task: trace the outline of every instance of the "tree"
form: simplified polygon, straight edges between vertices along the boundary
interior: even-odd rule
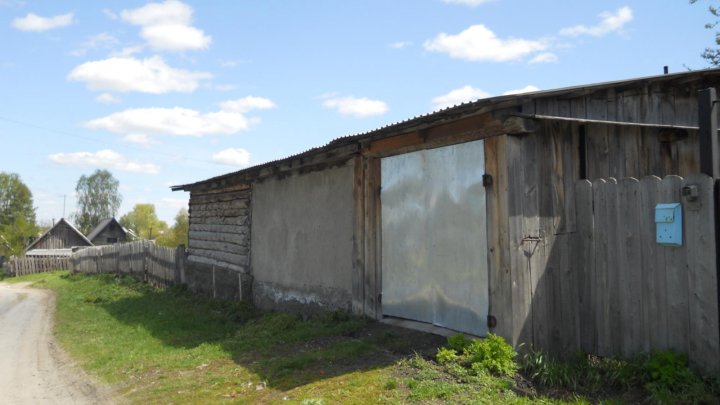
[[[720,66],[720,48],[713,48],[707,47],[701,55],[705,59],[713,66]],[[716,7],[710,4],[708,7],[709,12],[716,18],[716,21],[705,24],[705,28],[710,29],[714,29],[718,25],[720,16],[720,10]],[[716,31],[715,34],[715,44],[720,46],[720,32]],[[691,5],[699,1],[697,0],[689,0]]]
[[[133,230],[138,237],[144,239],[152,240],[157,238],[164,234],[168,229],[168,225],[157,217],[154,204],[136,204],[132,211],[121,217],[119,221],[123,227]]]
[[[160,245],[170,247],[176,247],[180,245],[185,245],[186,247],[188,243],[189,227],[189,215],[187,209],[183,208],[182,207],[175,217],[175,224],[156,241]]]
[[[21,255],[30,238],[37,237],[36,217],[32,194],[17,174],[0,172],[0,255],[4,256]]]
[[[115,216],[119,208],[122,201],[122,197],[118,190],[119,184],[118,180],[114,178],[110,172],[106,170],[96,170],[91,176],[81,176],[77,184],[76,189],[78,200],[78,210],[74,217],[75,222],[79,229],[85,234],[89,233],[101,220]]]

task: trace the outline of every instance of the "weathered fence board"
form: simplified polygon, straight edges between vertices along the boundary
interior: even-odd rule
[[[181,272],[184,267],[185,254],[178,254],[177,249],[158,246],[149,241],[138,241],[130,243],[110,245],[85,249],[72,255],[71,264],[72,272],[87,273],[117,273],[132,276],[148,282],[152,285],[166,287],[179,283],[182,279]]]
[[[575,183],[578,239],[576,257],[573,261],[580,270],[576,284],[580,293],[577,301],[580,308],[580,348],[584,351],[607,355],[627,356],[647,350],[670,348],[688,355],[692,364],[704,370],[718,370],[720,366],[720,333],[718,329],[718,296],[715,249],[714,215],[715,203],[713,178],[703,175],[694,175],[687,178],[671,175],[662,180],[653,175],[639,180],[628,178],[618,182],[611,178],[595,180],[591,185],[586,179]],[[681,202],[683,207],[684,237],[682,246],[665,246],[655,243],[654,209],[657,203]],[[687,186],[697,187],[699,194],[698,201],[689,201],[680,191]]]
[[[6,263],[6,267],[8,270],[10,275],[19,276],[44,272],[67,269],[70,268],[70,257],[21,257],[19,258],[13,257]]]

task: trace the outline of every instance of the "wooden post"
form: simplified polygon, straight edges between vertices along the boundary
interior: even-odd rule
[[[718,145],[718,137],[717,135],[718,123],[716,111],[714,107],[717,100],[716,90],[712,87],[698,91],[699,136],[700,158],[700,171],[715,179],[720,178],[720,149]]]

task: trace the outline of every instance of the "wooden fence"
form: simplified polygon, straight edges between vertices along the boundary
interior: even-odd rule
[[[641,179],[602,179],[591,182],[586,180],[576,182],[577,238],[574,242],[578,272],[565,281],[577,285],[577,342],[583,351],[607,355],[629,355],[654,349],[670,348],[688,355],[692,363],[705,370],[718,370],[720,363],[720,349],[716,253],[714,180],[706,175],[694,175],[686,178],[668,176],[664,179],[652,176]],[[681,202],[684,226],[682,246],[665,246],[656,243],[655,204]],[[694,187],[698,192],[696,199],[682,194],[683,187]],[[563,297],[562,302],[572,303],[571,297]]]
[[[184,278],[184,266],[185,254],[184,247],[172,248],[160,247],[149,241],[137,241],[137,242],[118,244],[88,248],[73,254],[70,261],[70,267],[73,272],[86,273],[115,273],[129,275],[147,281],[152,285],[165,287],[181,283]]]
[[[64,256],[66,257],[19,257],[21,258],[12,257],[9,261],[5,263],[5,268],[10,276],[19,276],[57,270],[66,269],[70,269],[70,257]]]

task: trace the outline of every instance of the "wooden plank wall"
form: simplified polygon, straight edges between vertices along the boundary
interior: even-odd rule
[[[639,200],[637,186],[650,182],[646,176],[693,175],[699,171],[698,132],[661,134],[658,130],[594,124],[584,126],[586,149],[580,150],[580,123],[541,121],[535,133],[517,136],[509,135],[486,140],[487,172],[496,180],[488,192],[488,224],[491,316],[498,322],[491,330],[515,344],[526,343],[541,347],[558,356],[571,356],[578,351],[624,355],[653,348],[676,347],[690,355],[696,363],[705,360],[690,352],[702,346],[704,353],[716,353],[717,348],[710,348],[712,340],[692,342],[689,329],[712,329],[711,324],[693,325],[688,312],[692,300],[700,300],[704,306],[692,310],[715,323],[714,332],[717,336],[717,297],[714,312],[706,303],[712,301],[713,291],[700,298],[690,286],[692,278],[681,277],[676,269],[687,268],[695,258],[689,253],[658,253],[653,239],[637,239],[641,230],[654,229],[654,219],[637,213],[648,213],[652,194],[652,186]],[[520,108],[524,113],[593,119],[692,126],[697,126],[697,89],[686,85],[640,84],[635,87],[529,100]],[[581,159],[585,159],[587,181],[579,182]],[[631,269],[624,272],[603,272],[596,269],[617,268],[621,265]],[[710,271],[705,264],[697,264],[707,283]],[[677,190],[683,180],[676,176],[668,178]],[[617,200],[633,202],[634,206],[617,206]],[[614,189],[612,197],[596,190]],[[715,246],[703,239],[711,253]],[[627,318],[619,325],[616,321],[620,315]],[[669,327],[682,333],[667,333]],[[672,310],[659,311],[669,305]],[[640,289],[644,294],[631,294]]]
[[[569,262],[576,269],[577,279],[564,280],[568,287],[582,292],[577,298],[562,296],[566,306],[579,308],[580,345],[573,348],[605,356],[628,356],[649,350],[669,348],[688,355],[691,363],[703,370],[720,370],[720,345],[714,223],[714,180],[705,175],[694,175],[686,177],[668,176],[662,180],[654,175],[638,180],[630,177],[619,181],[612,178],[578,182],[576,198],[579,215],[577,221],[580,232],[580,246]],[[655,243],[654,209],[657,203],[683,202],[684,239],[682,247],[664,246]],[[691,203],[681,196],[681,188],[691,185],[697,186],[700,192],[699,202]],[[555,317],[533,322],[558,322]]]

